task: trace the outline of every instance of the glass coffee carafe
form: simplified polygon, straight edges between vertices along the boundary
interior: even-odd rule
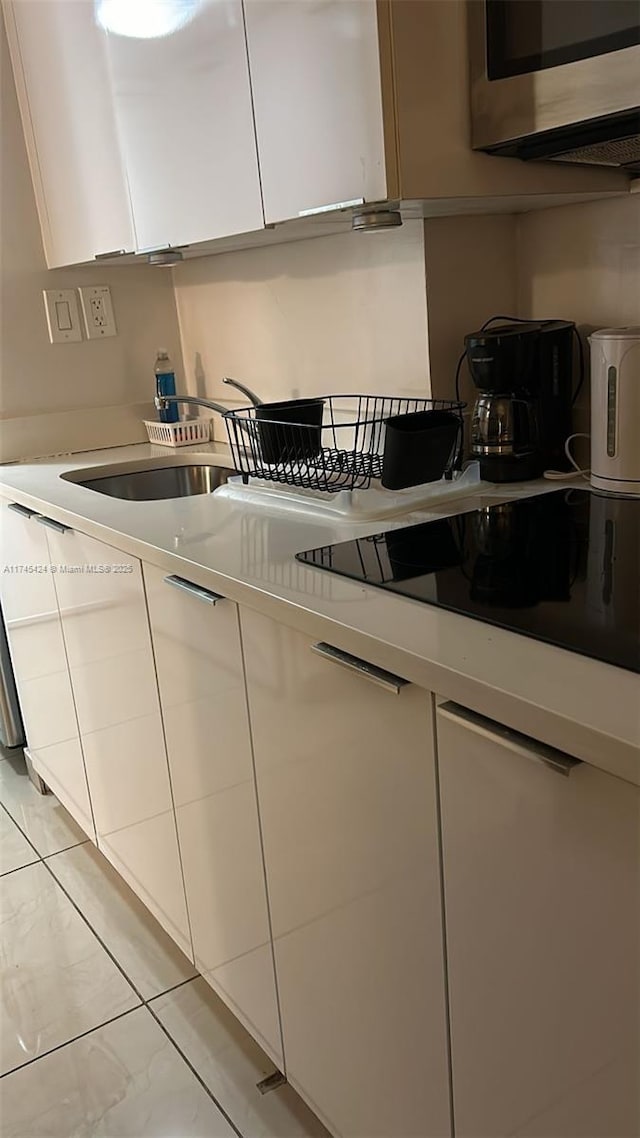
[[[542,473],[542,467],[539,443],[539,430],[536,403],[532,400],[508,394],[483,393],[478,398],[474,406],[471,430],[471,454],[480,460],[481,476],[491,481],[510,481],[535,477]]]

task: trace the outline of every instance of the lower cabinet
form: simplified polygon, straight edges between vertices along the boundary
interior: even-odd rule
[[[430,695],[351,658],[318,653],[310,639],[249,610],[240,611],[281,1013],[287,1076],[336,1134],[356,1138],[413,1138],[450,1135],[444,976],[433,729]]]
[[[192,956],[173,805],[140,560],[72,529],[48,530],[52,561],[58,566],[55,582],[99,847],[188,956]]]
[[[633,1138],[640,1133],[640,788],[583,764],[574,765],[564,756],[453,705],[443,704],[436,714],[440,774],[455,1130],[459,1138],[475,1138],[516,1135],[522,1138]]]
[[[335,1135],[344,1138],[449,1138],[550,1138],[636,1138],[640,1131],[640,789],[453,704],[441,703],[434,717],[429,692],[160,569],[12,502],[0,505],[2,549],[0,592],[31,758],[45,781]],[[447,1028],[444,940],[446,932],[450,1035]]]
[[[54,582],[58,564],[50,560],[47,534],[55,523],[18,504],[2,501],[0,516],[0,545],[2,552],[0,583],[2,606],[30,757],[37,771],[87,834],[93,838],[95,834],[76,715]]]
[[[167,575],[153,565],[143,565],[163,713],[196,967],[282,1069],[283,1059],[247,708],[237,605],[181,578]]]

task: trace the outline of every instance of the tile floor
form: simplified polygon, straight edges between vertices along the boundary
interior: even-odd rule
[[[326,1130],[289,1086],[260,1096],[255,1084],[274,1070],[271,1062],[247,1034],[53,796],[40,796],[29,780],[21,756],[0,752],[0,1132],[3,1138],[275,1138],[328,1138]]]

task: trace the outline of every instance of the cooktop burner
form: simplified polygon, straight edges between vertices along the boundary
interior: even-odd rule
[[[640,500],[616,498],[592,491],[563,488],[558,490],[356,540],[339,543],[296,555],[301,562],[514,631],[640,673]]]

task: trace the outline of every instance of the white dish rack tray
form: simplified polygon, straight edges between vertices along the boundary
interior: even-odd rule
[[[212,418],[194,418],[176,422],[168,423],[156,421],[144,421],[148,437],[150,442],[174,448],[206,442],[210,440]]]

